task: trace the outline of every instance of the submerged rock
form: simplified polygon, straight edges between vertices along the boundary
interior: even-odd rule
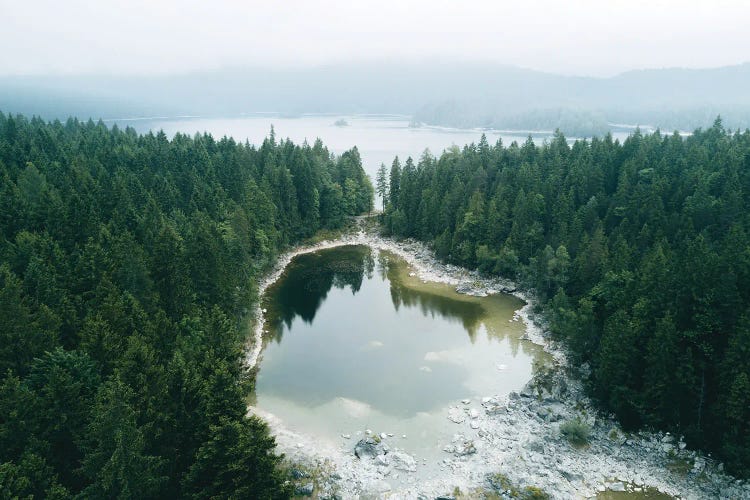
[[[459,424],[464,422],[466,418],[466,415],[462,408],[453,407],[449,409],[448,414],[448,419],[455,423]]]

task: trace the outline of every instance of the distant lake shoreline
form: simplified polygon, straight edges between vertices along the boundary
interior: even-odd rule
[[[397,155],[402,163],[410,156],[416,163],[426,150],[437,157],[445,150],[454,146],[461,148],[467,144],[478,143],[484,134],[491,145],[500,140],[506,145],[516,142],[521,145],[530,137],[535,141],[550,140],[554,135],[553,131],[507,130],[484,129],[478,128],[466,129],[423,125],[418,127],[413,126],[410,115],[370,114],[352,115],[331,113],[291,115],[274,112],[255,112],[229,117],[202,117],[192,116],[121,118],[102,120],[108,124],[133,127],[139,133],[163,130],[171,139],[176,133],[191,134],[208,132],[217,139],[226,136],[238,141],[259,145],[269,136],[272,126],[277,139],[288,138],[300,145],[305,141],[311,144],[319,137],[334,154],[340,154],[356,146],[360,154],[365,171],[374,181],[377,170],[381,163],[389,167]],[[635,129],[612,133],[613,139],[624,141]],[[349,126],[343,127],[334,125],[337,120],[345,120]],[[572,142],[579,138],[569,137],[568,141]],[[375,207],[379,206],[381,201],[375,200]]]
[[[542,136],[550,136],[554,134],[555,130],[535,129],[515,129],[484,127],[455,127],[415,122],[410,115],[380,113],[347,114],[323,112],[319,113],[287,113],[271,111],[259,111],[255,112],[239,113],[235,115],[193,115],[159,116],[105,118],[101,120],[106,123],[139,122],[183,122],[193,120],[227,120],[271,118],[285,120],[302,120],[321,117],[338,118],[333,124],[340,122],[346,122],[350,119],[377,119],[399,121],[407,121],[409,129],[424,129],[452,133],[480,132],[490,135],[505,135],[515,137]],[[639,128],[644,133],[654,133],[658,128],[654,126],[645,124],[608,123],[614,138],[622,140]],[[571,135],[570,140],[589,138],[594,136],[582,137]],[[689,135],[689,132],[678,131],[682,135]],[[666,134],[673,131],[661,131]],[[133,128],[141,129],[140,125]],[[626,137],[620,137],[623,133]]]

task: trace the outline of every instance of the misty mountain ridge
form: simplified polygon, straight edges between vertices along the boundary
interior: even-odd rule
[[[46,118],[130,118],[146,116],[236,116],[246,113],[273,111],[287,115],[310,113],[369,114],[398,114],[412,116],[414,123],[465,128],[482,127],[501,129],[544,130],[560,129],[569,136],[604,134],[613,128],[612,124],[642,124],[669,130],[689,130],[710,125],[719,114],[728,128],[748,128],[750,124],[750,63],[709,69],[686,69],[676,68],[633,70],[608,78],[567,76],[493,63],[445,62],[432,61],[419,63],[393,62],[336,64],[300,69],[236,68],[161,76],[0,76],[0,110],[36,114]]]

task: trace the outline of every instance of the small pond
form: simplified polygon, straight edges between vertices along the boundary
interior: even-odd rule
[[[367,429],[388,434],[391,448],[400,448],[415,456],[419,462],[434,463],[445,455],[442,448],[459,428],[446,418],[448,408],[470,398],[477,408],[482,397],[505,394],[522,388],[532,375],[533,363],[545,361],[546,355],[537,345],[521,339],[525,325],[513,315],[524,303],[517,298],[504,294],[481,298],[458,294],[449,285],[421,282],[403,260],[390,253],[363,246],[347,246],[300,255],[291,262],[279,280],[263,296],[268,332],[259,367],[253,404],[280,419],[286,427],[326,443],[351,450]]]

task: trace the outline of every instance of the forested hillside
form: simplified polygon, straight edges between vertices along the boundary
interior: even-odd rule
[[[593,396],[628,428],[651,427],[684,434],[690,445],[714,451],[735,474],[750,475],[750,131],[731,133],[719,121],[689,137],[634,134],[621,144],[608,137],[569,144],[560,133],[547,145],[489,145],[484,139],[478,144],[446,151],[438,160],[426,153],[416,165],[410,158],[402,166],[396,158],[388,176],[382,168],[377,188],[388,200],[384,223],[391,233],[431,242],[440,256],[458,264],[515,278],[534,289],[550,320],[553,334],[567,342],[574,366],[590,367],[589,387]]]
[[[280,249],[322,229],[340,227],[345,216],[369,210],[373,192],[355,148],[335,159],[321,143],[300,146],[270,137],[258,148],[207,135],[166,137],[163,133],[143,135],[90,122],[50,122],[0,114],[0,498],[64,498],[79,495],[83,498],[283,498],[289,494],[277,469],[279,458],[273,454],[274,442],[261,420],[246,417],[246,397],[252,381],[241,364],[248,309],[256,298],[255,281]]]

